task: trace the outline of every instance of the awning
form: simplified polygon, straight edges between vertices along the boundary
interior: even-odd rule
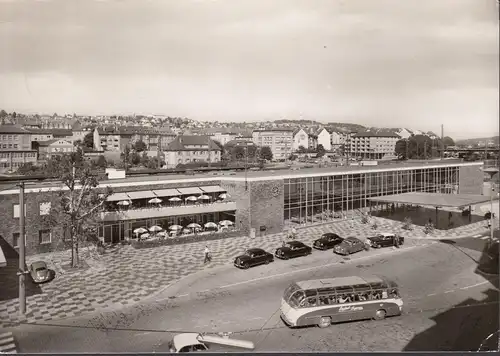
[[[161,197],[170,197],[177,196],[181,195],[177,189],[161,189],[159,190],[153,190],[153,192],[156,196]]]
[[[197,194],[201,194],[204,192],[198,187],[190,187],[186,188],[177,188],[178,191],[183,195]]]
[[[483,195],[459,194],[428,193],[422,192],[410,192],[406,193],[383,196],[369,198],[370,201],[378,202],[391,203],[411,204],[424,206],[445,207],[452,207],[459,208],[471,205],[474,205],[490,201],[490,197]]]
[[[147,199],[156,198],[156,195],[150,190],[146,190],[148,191],[139,191],[127,192],[127,194],[130,198],[131,199]]]
[[[203,186],[201,187],[200,187],[203,192],[208,193],[213,193],[223,192],[227,191],[219,186]]]
[[[125,193],[113,193],[115,194],[111,194],[107,199],[108,202],[120,201],[125,200],[130,200],[129,196]]]

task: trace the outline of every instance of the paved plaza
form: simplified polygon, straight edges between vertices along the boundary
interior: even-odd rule
[[[135,249],[131,246],[120,246],[102,256],[87,260],[89,268],[76,271],[69,271],[60,266],[68,263],[70,256],[69,251],[32,256],[27,257],[27,264],[36,260],[45,260],[56,273],[56,278],[49,283],[40,286],[40,292],[27,297],[27,314],[19,318],[17,298],[0,301],[0,326],[12,326],[20,322],[36,322],[77,316],[97,311],[110,310],[133,304],[156,293],[182,278],[201,270],[232,262],[235,257],[249,247],[260,247],[271,252],[280,245],[286,233],[253,237],[242,237],[170,246],[163,246],[146,249]],[[363,224],[360,219],[341,221],[298,229],[298,239],[308,244],[326,232],[334,232],[344,237],[353,236],[363,239],[379,232],[396,232],[406,237],[405,247],[429,243],[428,239],[453,239],[470,236],[487,235],[486,222],[480,222],[446,231],[435,230],[431,235],[425,235],[422,227],[416,226],[410,231],[401,229],[403,223],[381,218],[372,218],[368,224]],[[212,262],[206,265],[202,262],[205,245],[209,246],[213,256]],[[371,226],[375,220],[379,227],[374,231]]]

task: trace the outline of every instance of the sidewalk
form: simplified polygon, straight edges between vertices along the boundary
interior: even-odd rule
[[[19,322],[36,322],[77,316],[100,310],[112,310],[133,304],[161,290],[182,278],[201,270],[212,268],[230,262],[248,247],[259,247],[271,252],[280,246],[286,233],[252,237],[243,237],[171,246],[164,246],[148,249],[135,249],[130,246],[120,246],[113,252],[87,261],[89,269],[74,271],[64,270],[61,266],[69,261],[70,255],[68,251],[30,256],[26,259],[28,264],[36,260],[45,260],[56,273],[56,277],[53,281],[41,286],[42,293],[27,297],[27,314],[20,318],[18,314],[18,298],[0,302],[0,326],[14,325]],[[405,244],[425,245],[425,239],[460,238],[487,231],[483,222],[447,231],[436,231],[426,237],[421,227],[415,227],[411,232],[401,229],[402,223],[382,218],[372,218],[369,224],[362,224],[360,220],[346,220],[298,229],[298,240],[308,244],[327,232],[334,232],[343,237],[354,236],[362,239],[383,231],[399,233],[407,238]],[[212,262],[208,265],[203,265],[203,252],[205,245],[209,246],[213,256]],[[378,229],[372,230],[373,221],[377,221]]]

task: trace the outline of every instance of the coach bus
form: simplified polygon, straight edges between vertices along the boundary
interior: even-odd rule
[[[390,316],[401,315],[403,304],[396,282],[375,276],[366,277],[352,276],[345,277],[315,280],[308,280],[292,283],[285,291],[281,303],[281,318],[290,327],[317,325],[322,328],[327,327],[334,323],[368,319],[380,320]]]

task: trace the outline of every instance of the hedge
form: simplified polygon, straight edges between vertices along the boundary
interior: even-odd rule
[[[158,240],[146,240],[140,241],[134,240],[130,242],[132,246],[137,249],[152,248],[160,246],[167,246],[184,244],[205,241],[209,241],[230,238],[237,237],[241,236],[241,231],[237,230],[216,233],[203,235],[198,234],[198,235],[183,236]]]

